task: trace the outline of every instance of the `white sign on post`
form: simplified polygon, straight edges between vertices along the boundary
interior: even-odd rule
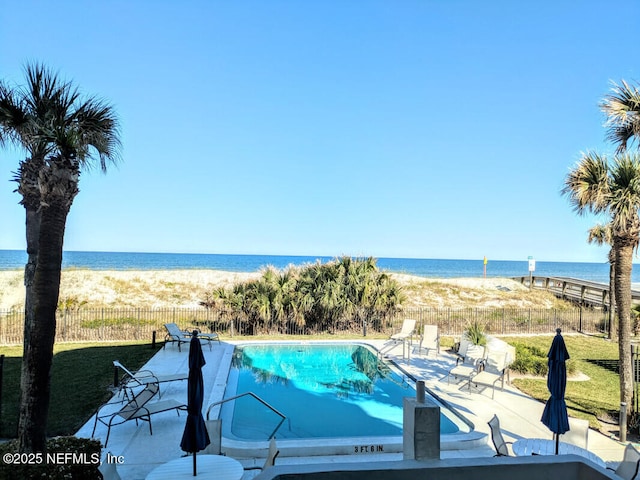
[[[530,272],[534,272],[535,270],[535,261],[532,256],[529,256],[528,259],[528,271]]]

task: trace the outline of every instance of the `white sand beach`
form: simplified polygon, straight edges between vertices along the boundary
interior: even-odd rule
[[[71,269],[63,271],[60,295],[60,301],[88,307],[139,307],[143,308],[196,307],[209,291],[219,287],[228,287],[236,283],[258,278],[261,272],[244,273],[215,270],[151,270],[107,271]],[[391,274],[403,287],[407,298],[404,305],[408,307],[460,308],[469,307],[558,308],[558,302],[553,295],[540,291],[531,291],[514,280],[502,278],[469,278],[435,279],[402,274]],[[0,271],[0,309],[21,308],[24,302],[23,270],[18,270]]]

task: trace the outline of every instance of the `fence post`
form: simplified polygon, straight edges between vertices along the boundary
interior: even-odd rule
[[[151,348],[154,349],[156,345],[156,330],[153,330],[152,333],[152,339]]]
[[[627,405],[625,402],[621,402],[620,404],[619,427],[620,425],[619,434],[619,438],[620,442],[626,442],[627,430]]]
[[[119,385],[119,381],[118,368],[115,364],[114,367],[114,371],[113,384],[114,388],[117,388]]]
[[[583,329],[583,308],[582,304],[580,304],[579,309],[579,327],[578,332],[582,333]]]

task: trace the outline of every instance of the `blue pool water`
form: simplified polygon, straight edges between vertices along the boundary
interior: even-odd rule
[[[367,346],[359,344],[253,344],[236,346],[226,394],[226,398],[246,392],[253,392],[285,415],[287,419],[277,431],[277,438],[306,438],[385,436],[402,436],[403,410],[403,397],[415,397],[414,383],[397,372],[387,364],[378,360],[376,353]],[[242,440],[263,440],[269,437],[281,418],[249,396],[228,403],[234,405],[222,410],[223,424],[227,426],[225,436]],[[469,428],[441,404],[441,434],[456,433]]]

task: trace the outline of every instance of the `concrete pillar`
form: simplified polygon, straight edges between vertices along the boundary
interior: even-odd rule
[[[424,382],[418,382],[417,389],[417,398],[405,397],[403,401],[403,459],[425,460],[440,459],[440,407],[420,393],[424,391]],[[424,403],[417,399],[424,400]]]

